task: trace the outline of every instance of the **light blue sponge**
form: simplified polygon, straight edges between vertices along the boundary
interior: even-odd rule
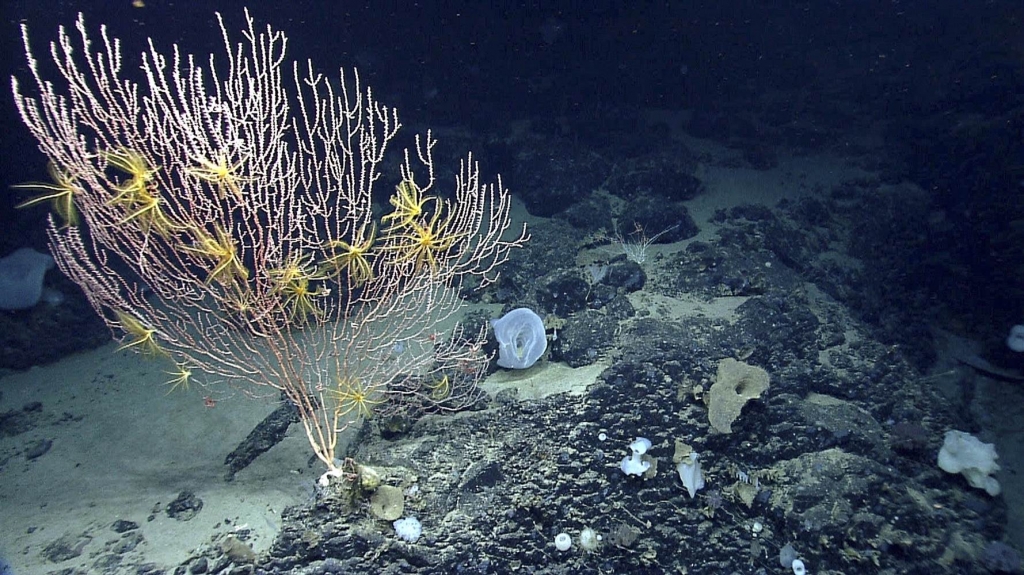
[[[43,279],[46,271],[54,266],[54,260],[50,255],[41,253],[30,248],[21,248],[0,260],[0,309],[9,310],[17,310],[31,308],[38,303],[42,295]]]

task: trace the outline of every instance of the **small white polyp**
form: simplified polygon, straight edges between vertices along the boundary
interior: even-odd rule
[[[340,469],[332,469],[334,470],[329,470],[324,473],[318,478],[317,483],[320,487],[324,487],[325,488],[329,486],[331,478],[342,477],[343,473]]]

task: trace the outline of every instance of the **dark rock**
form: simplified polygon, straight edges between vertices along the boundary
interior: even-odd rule
[[[797,411],[807,425],[821,428],[831,433],[826,443],[818,447],[823,448],[838,446],[847,451],[870,456],[874,459],[884,461],[888,459],[890,455],[884,440],[885,434],[883,428],[871,415],[852,403],[828,396],[814,395],[806,398],[800,403]]]
[[[135,575],[165,575],[166,571],[160,565],[153,563],[145,563],[135,568]]]
[[[628,242],[641,242],[653,244],[673,243],[694,237],[699,233],[700,229],[690,215],[688,210],[682,202],[667,202],[661,199],[635,199],[619,216],[620,228],[618,232],[621,239]]]
[[[9,410],[0,414],[0,437],[5,437],[14,436],[25,432],[33,428],[36,420],[35,417],[24,411]]]
[[[65,297],[63,303],[57,306],[41,304],[30,309],[0,314],[0,367],[11,369],[24,369],[54,361],[78,351],[95,348],[110,341],[110,332],[90,305],[78,286],[55,270],[48,273],[45,286],[58,289]]]
[[[40,439],[31,443],[26,447],[25,456],[27,460],[33,460],[43,455],[49,451],[52,446],[53,441],[49,439]]]
[[[558,331],[558,337],[551,342],[551,350],[552,358],[563,361],[572,367],[579,367],[596,362],[601,355],[612,343],[618,326],[618,321],[612,317],[599,311],[585,310],[571,316]]]
[[[208,572],[209,564],[207,558],[203,557],[198,557],[189,562],[188,568],[191,573],[197,575],[202,575]]]
[[[502,480],[501,465],[499,461],[479,461],[472,463],[463,474],[462,479],[462,483],[460,489],[464,491],[475,491],[487,487],[492,487],[497,484]]]
[[[697,164],[695,153],[680,145],[676,144],[661,152],[645,153],[627,161],[609,177],[605,187],[613,194],[633,202],[638,201],[644,202],[654,198],[660,203],[675,202],[693,199],[703,193],[705,188],[701,180],[694,175]]]
[[[587,196],[605,180],[611,169],[607,162],[585,149],[570,142],[555,138],[545,138],[533,142],[529,148],[521,149],[510,180],[516,182],[516,196],[523,201],[531,215],[550,216],[563,211]]]
[[[590,285],[575,268],[555,270],[537,280],[536,299],[544,310],[564,318],[573,312],[585,309],[587,305],[587,298],[590,291]]]
[[[203,506],[202,500],[192,492],[188,491],[182,491],[173,501],[166,506],[166,512],[168,516],[181,521],[187,521],[193,519],[201,510]]]
[[[629,293],[637,291],[643,288],[646,283],[647,277],[641,266],[635,262],[625,259],[620,259],[610,264],[608,271],[602,283],[621,289],[625,292]]]
[[[1021,565],[1021,559],[1019,553],[1014,549],[1005,543],[998,541],[993,541],[988,544],[983,551],[981,560],[986,569],[994,573],[1018,573]]]
[[[628,319],[636,316],[636,310],[627,297],[620,296],[613,299],[604,306],[603,312],[620,321]]]
[[[298,421],[297,411],[292,403],[286,401],[261,421],[247,436],[239,445],[226,456],[225,463],[229,468],[225,478],[226,482],[233,480],[235,474],[245,468],[260,455],[270,449],[284,438],[290,425]]]
[[[559,220],[544,220],[531,225],[529,229],[530,239],[523,248],[514,250],[510,253],[508,261],[502,266],[496,286],[488,290],[493,301],[519,307],[527,305],[534,299],[537,278],[558,269],[574,268],[576,264],[574,251],[565,247],[579,241],[579,232],[567,223]]]
[[[573,204],[557,216],[566,221],[582,232],[599,233],[603,230],[610,230],[613,226],[613,213],[610,201],[604,196],[588,195],[580,202]]]
[[[124,557],[117,553],[106,552],[99,555],[92,563],[91,567],[93,572],[100,573],[116,573],[123,570]]]
[[[42,556],[51,562],[57,563],[69,560],[77,557],[81,555],[85,547],[91,541],[91,537],[84,535],[77,536],[68,534],[46,545],[41,552]]]
[[[618,291],[614,286],[606,285],[602,283],[592,285],[587,299],[588,307],[595,310],[600,310],[616,299],[619,295]]]
[[[110,551],[117,555],[122,555],[136,549],[140,544],[144,542],[144,537],[140,531],[133,531],[123,535],[121,539],[108,547]]]
[[[121,519],[114,522],[111,527],[112,530],[117,533],[124,533],[130,531],[135,530],[139,528],[139,524],[135,522]]]
[[[892,426],[889,438],[891,447],[897,452],[908,455],[920,454],[927,448],[930,437],[928,430],[918,423],[909,421],[901,421]]]

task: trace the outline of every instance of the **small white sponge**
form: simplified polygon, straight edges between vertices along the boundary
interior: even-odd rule
[[[414,517],[406,517],[394,521],[393,526],[398,537],[410,543],[415,543],[420,537],[422,533],[422,526],[418,519]]]
[[[677,467],[678,475],[692,500],[697,492],[705,487],[705,482],[699,461],[699,454],[692,452],[687,456],[682,458]]]
[[[998,496],[1001,492],[1001,487],[997,480],[991,475],[1001,468],[995,461],[998,457],[993,444],[983,443],[971,434],[956,430],[946,431],[944,442],[939,452],[937,464],[943,470],[949,473],[961,473],[972,487],[983,489],[991,496]]]
[[[651,448],[652,444],[650,440],[642,437],[637,437],[629,446],[631,451],[631,455],[625,457],[620,463],[620,468],[626,475],[635,475],[640,476],[650,469],[652,463],[648,460],[644,460],[642,456]]]

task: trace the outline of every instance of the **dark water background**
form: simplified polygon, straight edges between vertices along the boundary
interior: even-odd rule
[[[380,99],[400,110],[404,123],[416,127],[462,126],[483,135],[506,132],[515,120],[530,119],[534,129],[558,131],[582,148],[613,145],[615,134],[641,109],[688,110],[687,133],[713,140],[754,142],[770,154],[777,150],[839,154],[867,134],[883,142],[888,181],[912,181],[928,193],[930,205],[952,226],[952,233],[921,248],[964,267],[963,279],[942,289],[965,290],[1012,319],[1022,315],[1019,290],[1024,258],[1024,89],[1024,4],[1018,1],[961,2],[825,1],[772,3],[733,1],[694,2],[482,3],[226,2],[204,3],[147,1],[142,9],[125,2],[4,2],[0,72],[26,76],[18,24],[26,22],[39,57],[59,24],[72,25],[79,10],[92,30],[103,24],[122,39],[127,68],[151,36],[164,52],[174,43],[199,55],[223,50],[213,11],[221,11],[231,32],[242,28],[246,3],[260,26],[270,23],[287,33],[291,58],[310,58],[323,73],[355,65]],[[45,178],[45,161],[19,120],[8,95],[0,99],[0,186]],[[13,191],[0,195],[0,253],[25,245],[45,247],[45,209],[13,210],[25,195]],[[514,194],[529,184],[512,178],[514,154],[473,145],[487,173],[502,172]]]

